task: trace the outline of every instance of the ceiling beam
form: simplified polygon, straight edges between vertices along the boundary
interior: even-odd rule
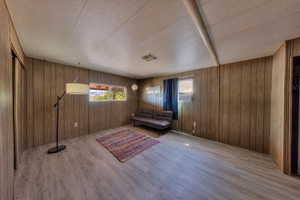
[[[203,19],[201,15],[201,13],[196,1],[197,0],[183,0],[183,2],[196,27],[206,47],[214,62],[218,67],[220,64],[217,54],[210,37],[209,35]]]

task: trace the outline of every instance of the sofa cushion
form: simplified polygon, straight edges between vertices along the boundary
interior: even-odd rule
[[[158,120],[149,118],[139,117],[133,117],[133,120],[146,123],[152,124],[158,126],[166,127],[170,125],[170,122],[168,121],[162,120]]]
[[[139,117],[149,118],[153,118],[153,110],[147,109],[140,109],[138,113],[136,113],[136,116]]]
[[[173,117],[173,112],[171,111],[154,111],[154,117],[152,118],[159,120],[172,121]]]

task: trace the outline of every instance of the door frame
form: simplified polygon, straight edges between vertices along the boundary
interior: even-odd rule
[[[12,47],[11,52],[12,59],[11,57],[12,64],[11,62],[12,72],[12,98],[13,104],[12,108],[13,114],[13,143],[14,167],[15,171],[17,169],[21,159],[23,145],[23,134],[25,134],[25,115],[24,117],[25,112],[25,108],[26,106],[25,101],[26,95],[24,90],[25,88],[24,86],[26,77],[25,76],[26,70],[23,64],[19,59],[16,53]]]

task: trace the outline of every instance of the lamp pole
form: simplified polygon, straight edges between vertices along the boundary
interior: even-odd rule
[[[88,95],[89,93],[89,86],[88,84],[74,83],[66,83],[66,85],[65,90],[61,96],[57,96],[57,100],[53,107],[55,107],[57,112],[56,123],[56,146],[49,149],[48,152],[50,154],[57,153],[62,151],[66,149],[66,146],[64,145],[59,145],[59,110],[60,112],[59,108],[60,102],[66,94],[71,95]]]
[[[63,98],[65,96],[66,92],[64,90],[64,92],[61,96],[57,96],[57,100],[55,104],[54,103],[54,107],[55,107],[57,112],[56,123],[56,146],[51,148],[48,150],[48,154],[51,154],[60,152],[66,149],[66,146],[64,145],[59,145],[59,110],[60,112],[59,108],[60,102]]]

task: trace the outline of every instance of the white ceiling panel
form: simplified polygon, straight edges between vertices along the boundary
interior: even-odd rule
[[[294,0],[229,0],[225,1],[219,0],[212,0],[202,5],[198,2],[202,10],[212,39],[216,47],[219,58],[222,64],[232,62],[259,57],[271,55],[285,40],[291,39],[300,36],[299,16],[300,14],[300,0]]]
[[[71,0],[73,1],[65,0],[39,1],[38,0],[34,1],[29,0],[19,1],[9,0],[8,4],[19,36],[23,47],[26,54],[30,56],[35,56],[43,58],[51,57],[55,58],[69,51],[69,46],[64,44],[65,38],[71,34],[72,34],[72,30],[76,23],[76,19],[79,14],[84,2],[83,0]]]
[[[118,27],[113,34],[108,35],[105,39],[99,40],[95,37],[89,37],[89,39],[93,39],[92,44],[88,45],[86,41],[81,45],[85,47],[88,60],[87,66],[94,66],[98,64],[102,66],[111,66],[123,71],[134,72],[144,77],[148,77],[154,74],[168,74],[193,68],[194,67],[201,67],[202,62],[195,62],[202,58],[203,66],[212,65],[209,56],[204,56],[200,57],[201,52],[207,55],[207,51],[198,35],[192,22],[186,12],[180,1],[160,0],[151,0],[142,5],[142,8],[126,21],[126,25]],[[140,58],[150,52],[158,57],[158,61],[146,62]],[[82,34],[78,34],[76,41],[82,40]],[[98,31],[101,32],[101,26]],[[92,31],[97,31],[97,28]]]
[[[13,17],[14,22],[26,55],[66,64],[78,65],[92,69],[130,76],[139,78],[185,71],[212,65],[210,58],[194,26],[183,5],[181,0],[65,0],[61,1],[55,0],[28,0],[24,1],[10,0],[8,5]],[[150,52],[158,57],[156,61],[146,62],[140,58]]]
[[[8,0],[8,5],[19,36],[26,55],[33,57],[66,64],[77,65],[88,68],[132,77],[141,78],[175,73],[212,66],[213,63],[196,29],[181,0],[42,0]],[[231,62],[271,55],[284,40],[300,37],[300,27],[298,21],[300,14],[300,0],[198,0],[199,7],[205,20],[210,35],[222,64]],[[153,54],[159,58],[150,62],[146,62],[140,58],[149,53]]]

